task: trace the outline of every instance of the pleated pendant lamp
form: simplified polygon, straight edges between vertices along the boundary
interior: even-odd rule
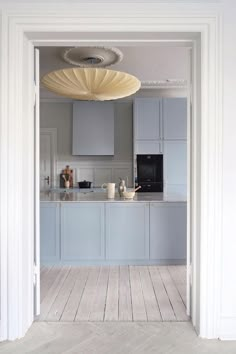
[[[129,96],[133,94],[139,90],[141,85],[140,81],[134,76],[127,73],[101,68],[69,68],[55,71],[46,74],[41,80],[42,84],[49,90],[61,96],[67,97],[78,100],[91,100],[98,101],[113,100]]]

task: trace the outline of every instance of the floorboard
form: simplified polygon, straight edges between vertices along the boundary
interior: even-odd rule
[[[39,317],[40,320],[46,320],[48,314],[63,284],[69,272],[70,267],[62,267],[58,272],[54,282],[53,283],[42,301],[40,310],[41,313]]]
[[[132,313],[132,308],[131,291],[130,282],[129,267],[127,266],[121,266],[120,268],[120,272],[119,293],[119,321],[132,321],[133,318]]]
[[[78,269],[71,269],[60,290],[48,314],[46,320],[49,321],[59,321],[61,317],[68,300],[71,292],[74,286],[76,280],[77,270]]]
[[[148,321],[161,321],[161,316],[158,304],[156,298],[152,282],[149,274],[148,267],[142,266],[139,269],[142,288],[145,305],[146,308],[147,318]]]
[[[69,267],[64,266],[58,267],[54,266],[50,267],[42,266],[41,271],[41,313],[38,320],[50,322],[69,322],[78,321],[97,322],[151,322],[188,321],[189,319],[186,313],[186,266],[91,266]]]
[[[100,271],[99,277],[97,285],[97,292],[94,303],[93,304],[92,312],[90,314],[89,320],[92,321],[103,321],[104,319],[105,310],[107,293],[109,274],[109,267],[102,267]]]
[[[110,267],[107,294],[106,304],[105,311],[105,321],[118,321],[118,307],[119,301],[118,297],[119,291],[119,267]]]
[[[186,269],[183,268],[185,267],[172,266],[171,268],[169,265],[168,270],[177,289],[180,295],[185,306],[186,308]]]
[[[90,270],[89,267],[79,267],[75,269],[77,270],[76,280],[74,286],[71,292],[60,319],[62,321],[67,321],[69,322],[74,321],[76,316],[84,289],[87,281],[88,275]]]
[[[149,269],[150,274],[152,281],[155,293],[160,310],[162,320],[165,321],[176,321],[176,317],[174,312],[163,282],[160,276],[158,268],[154,266],[150,266]]]
[[[168,270],[168,267],[158,267],[163,282],[165,285],[166,290],[170,301],[172,305],[176,318],[179,321],[187,321],[188,317],[186,313],[186,309],[184,305],[181,297]]]
[[[130,266],[130,276],[131,292],[132,300],[133,320],[136,321],[147,321],[147,316],[145,306],[140,278],[139,270],[138,267],[134,266]]]
[[[90,316],[90,313],[92,309],[96,294],[98,277],[100,272],[100,267],[91,267],[86,284],[82,296],[77,313],[75,319],[77,321],[88,321]]]

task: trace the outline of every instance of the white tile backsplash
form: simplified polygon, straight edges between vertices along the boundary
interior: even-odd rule
[[[77,182],[80,181],[87,180],[93,182],[92,187],[100,187],[104,183],[110,182],[114,182],[118,185],[119,181],[119,177],[126,179],[128,176],[129,187],[133,187],[132,183],[133,179],[132,174],[133,169],[132,166],[132,161],[121,161],[117,162],[113,161],[88,161],[84,162],[80,161],[81,162],[76,162],[70,163],[70,167],[74,172],[74,186],[77,187]],[[57,161],[57,167],[56,165],[57,172],[56,187],[60,186],[59,185],[59,177],[61,170],[65,168],[68,163],[67,161],[62,162]]]

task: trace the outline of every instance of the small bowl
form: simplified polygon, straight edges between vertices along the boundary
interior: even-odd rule
[[[135,195],[135,192],[133,191],[124,191],[123,193],[123,197],[126,199],[133,199]]]

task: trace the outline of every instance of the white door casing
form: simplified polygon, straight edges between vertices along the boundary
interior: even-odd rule
[[[34,78],[35,92],[34,115],[34,212],[35,210],[34,217],[34,284],[33,282],[34,290],[34,315],[36,316],[40,314],[40,207],[38,201],[40,197],[39,167],[40,149],[39,135],[40,127],[40,70],[39,63],[40,57],[38,49],[34,49]]]
[[[47,189],[56,186],[56,171],[57,137],[57,128],[41,128],[40,131],[40,190]]]
[[[186,5],[184,14],[178,5],[144,4],[128,4],[96,5],[82,4],[69,7],[57,5],[57,9],[46,5],[32,8],[14,7],[14,13],[6,8],[3,17],[1,38],[3,48],[1,66],[2,81],[1,86],[1,101],[4,102],[1,108],[0,135],[7,138],[0,139],[1,167],[7,161],[11,187],[8,193],[1,193],[0,218],[6,217],[6,221],[1,226],[1,279],[1,339],[15,339],[23,336],[33,322],[33,313],[32,278],[26,276],[25,267],[33,274],[33,247],[22,248],[22,244],[30,241],[31,220],[35,218],[28,207],[25,219],[19,211],[19,200],[32,205],[34,199],[33,186],[33,165],[32,155],[34,148],[32,117],[34,101],[31,94],[33,78],[33,44],[49,44],[62,45],[66,43],[65,36],[69,33],[76,33],[76,40],[87,31],[90,41],[96,37],[95,33],[100,31],[116,37],[112,42],[120,43],[119,36],[126,31],[130,33],[153,33],[147,40],[155,42],[153,34],[163,32],[193,32],[201,34],[201,46],[196,42],[194,57],[193,79],[193,108],[192,117],[193,121],[191,175],[193,186],[191,193],[191,214],[193,245],[193,258],[192,321],[201,337],[214,338],[219,337],[220,295],[220,272],[221,240],[221,197],[222,191],[221,178],[222,170],[221,151],[222,147],[221,134],[222,115],[221,110],[221,72],[220,41],[221,37],[220,18],[217,8],[204,6]],[[24,175],[22,164],[25,160],[28,164],[30,184],[22,183]],[[27,138],[28,150],[22,150],[22,146]],[[197,69],[201,66],[200,81]],[[132,38],[121,41],[132,43]],[[17,170],[18,179],[13,179]],[[30,290],[24,294],[25,287]],[[4,178],[1,168],[1,180]],[[27,103],[27,110],[22,102]],[[60,33],[62,26],[64,32]]]

